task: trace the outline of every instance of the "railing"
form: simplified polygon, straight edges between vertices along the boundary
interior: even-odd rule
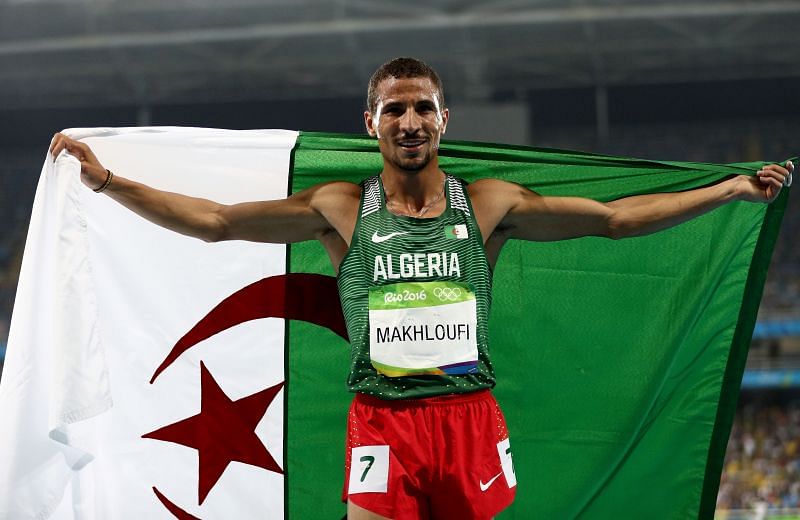
[[[776,338],[790,336],[800,336],[800,319],[795,318],[793,319],[761,319],[756,324],[753,336],[754,339]]]
[[[752,509],[746,510],[739,509],[737,510],[716,510],[714,520],[800,520],[800,509],[794,508],[768,508],[765,503]]]

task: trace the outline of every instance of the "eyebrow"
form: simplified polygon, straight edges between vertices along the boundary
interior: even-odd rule
[[[401,107],[405,105],[404,103],[400,101],[393,100],[385,103],[379,104],[379,110],[382,112],[395,107]],[[424,99],[416,102],[415,106],[429,107],[434,109],[438,109],[438,103],[433,99]]]
[[[382,111],[387,109],[388,108],[392,108],[400,106],[402,106],[402,103],[398,101],[390,101],[385,103],[380,107]]]

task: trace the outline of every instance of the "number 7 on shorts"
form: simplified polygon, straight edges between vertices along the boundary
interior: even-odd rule
[[[386,492],[388,485],[389,459],[389,445],[378,445],[376,446],[362,446],[353,448],[351,454],[351,460],[348,490],[348,494],[352,494],[368,492]]]

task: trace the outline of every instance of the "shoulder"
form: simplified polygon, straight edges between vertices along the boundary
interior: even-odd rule
[[[468,193],[472,196],[477,195],[484,196],[499,195],[506,194],[521,187],[519,185],[498,179],[492,178],[483,178],[470,183],[467,186]]]
[[[473,203],[499,205],[514,204],[526,196],[535,195],[535,193],[518,184],[494,178],[483,178],[475,181],[467,185],[467,191]]]
[[[308,202],[311,209],[323,217],[327,222],[331,229],[335,230],[349,245],[357,217],[361,194],[361,186],[353,183],[340,181],[321,183],[309,189],[313,191]]]
[[[541,211],[545,198],[521,185],[515,183],[493,178],[488,178],[473,182],[468,187],[468,191],[478,222],[485,237],[489,237],[512,226],[513,222],[509,220],[511,214],[521,211],[534,212]]]
[[[310,189],[319,194],[323,194],[328,196],[359,197],[361,193],[361,185],[344,181],[331,181],[316,185]]]
[[[295,196],[303,195],[307,197],[312,206],[324,206],[353,203],[357,204],[361,194],[361,186],[353,183],[341,181],[332,181],[319,184],[298,193]]]

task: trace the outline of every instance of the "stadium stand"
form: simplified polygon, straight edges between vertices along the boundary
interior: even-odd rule
[[[796,391],[781,396],[762,392],[742,396],[743,403],[735,419],[727,450],[725,463],[717,501],[718,510],[732,510],[728,515],[718,515],[719,518],[752,518],[743,515],[742,510],[762,512],[765,518],[781,515],[781,518],[800,518],[797,510],[800,505],[800,402]]]
[[[41,147],[19,147],[2,150],[0,155],[3,159],[0,169],[0,376],[2,371],[8,332],[27,228],[36,184],[43,155]]]

